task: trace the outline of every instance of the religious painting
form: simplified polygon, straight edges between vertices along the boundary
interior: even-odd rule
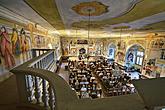
[[[21,49],[20,40],[20,36],[18,36],[18,30],[15,28],[13,28],[12,37],[11,38],[12,46],[13,54],[17,55],[21,54]]]
[[[21,50],[21,52],[27,52],[28,51],[30,46],[29,43],[30,42],[29,39],[26,34],[25,30],[22,28],[20,32],[20,42],[21,46],[20,44]]]
[[[71,39],[70,44],[72,46],[74,46],[73,41]]]
[[[74,46],[78,43],[76,41],[72,40],[71,39],[70,44],[72,46]]]
[[[132,52],[130,52],[127,57],[127,61],[129,62],[133,62],[133,60],[134,56]]]
[[[124,62],[124,60],[125,54],[122,52],[118,51],[116,57],[117,55],[116,59],[117,57],[117,62]]]
[[[115,55],[115,48],[109,48],[109,51],[108,56],[110,59],[114,59]]]
[[[68,52],[69,54],[68,48],[64,48],[63,51],[63,55],[68,55]]]
[[[114,52],[114,50],[115,49],[111,48],[109,50],[109,56],[112,56]]]
[[[149,47],[154,48],[164,48],[165,44],[165,40],[163,39],[159,39],[155,40],[151,42],[151,46]]]
[[[75,56],[77,55],[77,49],[75,48],[71,48],[71,54]]]
[[[119,41],[117,45],[119,50],[125,50],[126,48],[126,43],[123,41]]]
[[[88,43],[88,45],[92,47],[94,43],[93,40],[89,40]]]
[[[79,50],[79,54],[85,54],[86,53],[86,49],[82,48],[80,49]]]
[[[86,10],[91,9],[91,16],[98,16],[108,12],[108,6],[107,6],[101,2],[95,1],[91,1],[93,2],[83,2],[79,4],[76,4],[76,5],[72,7],[72,10],[76,12],[78,14],[85,16],[89,16],[89,12]]]
[[[88,44],[88,41],[86,40],[77,40],[77,44]]]
[[[164,59],[165,61],[165,50],[162,49],[162,50],[161,54],[160,59]]]
[[[89,54],[93,54],[94,50],[93,48],[89,48],[88,52],[89,50]]]
[[[146,63],[149,65],[155,66],[156,60],[157,59],[148,59],[150,60]]]
[[[11,40],[7,31],[6,27],[2,26],[0,29],[0,40],[1,38],[0,42],[1,46],[0,49],[0,53],[2,58],[4,62],[5,67],[8,69],[13,68],[11,67],[15,66],[15,61],[14,56],[12,50],[12,45]]]
[[[38,48],[41,48],[43,43],[43,37],[39,35],[37,35],[36,37],[35,35],[34,41],[35,39],[35,44],[37,45],[34,45]]]

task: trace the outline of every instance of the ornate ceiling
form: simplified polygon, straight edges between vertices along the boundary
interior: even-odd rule
[[[105,5],[100,2],[94,1],[90,2],[83,2],[76,5],[72,7],[72,11],[73,10],[78,14],[84,16],[99,16],[107,12],[108,12],[108,6]]]
[[[40,22],[41,17],[43,19],[56,29],[62,36],[77,37],[88,37],[89,19],[89,13],[90,15],[90,37],[95,37],[99,38],[108,37],[113,37],[121,35],[120,33],[122,30],[122,35],[128,36],[131,32],[136,34],[139,33],[151,32],[164,31],[165,29],[165,0],[24,0],[24,5],[18,7],[20,8],[15,11],[20,12],[22,7],[25,12],[25,7],[33,9],[40,17],[31,19],[36,22],[38,18],[38,20],[39,24],[46,28],[49,26]],[[16,4],[19,4],[20,0],[12,0],[12,3],[16,2]],[[5,6],[10,8],[12,4],[8,3]],[[28,18],[26,14],[24,14],[25,17]],[[12,6],[14,10],[15,8],[14,7]],[[10,0],[3,0],[8,1]]]

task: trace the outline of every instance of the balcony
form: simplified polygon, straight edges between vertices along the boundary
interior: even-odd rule
[[[2,107],[3,110],[38,110],[100,110],[135,110],[143,110],[148,107],[148,110],[152,110],[153,106],[159,106],[159,103],[155,105],[154,101],[150,106],[150,103],[143,100],[142,99],[146,97],[140,98],[138,94],[140,93],[140,96],[144,94],[141,93],[146,91],[141,91],[142,89],[138,89],[141,84],[136,86],[139,91],[141,92],[137,94],[120,96],[113,97],[107,98],[102,98],[94,100],[90,99],[91,98],[82,99],[78,99],[77,94],[70,87],[67,82],[54,72],[56,69],[56,62],[54,50],[36,50],[33,54],[34,58],[11,70],[11,71],[14,75],[13,79],[10,79],[15,81],[13,84],[12,80],[10,83],[12,87],[18,87],[11,91],[10,96],[3,96],[4,100],[6,98],[7,101],[11,102],[10,104],[1,104],[0,108]],[[147,80],[147,82],[146,82],[142,80],[143,85],[147,86],[148,82],[152,82],[155,80]],[[35,52],[38,51],[45,51],[41,54],[37,55]],[[10,100],[12,100],[16,101],[16,103],[12,103]],[[6,89],[6,93],[11,90],[10,89]],[[162,80],[164,83],[164,79],[160,79],[162,84]],[[13,93],[13,97],[16,93],[17,96],[16,96],[12,98]],[[160,97],[156,97],[157,101]],[[153,95],[151,92],[149,95]],[[165,104],[161,103],[161,106]],[[145,108],[146,104],[148,104],[147,107],[146,106]],[[162,93],[165,90],[163,89]],[[159,80],[156,81],[160,82]],[[139,84],[139,80],[138,83],[136,84]],[[152,91],[151,89],[149,92]]]

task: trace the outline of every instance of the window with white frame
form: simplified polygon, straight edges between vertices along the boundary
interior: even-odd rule
[[[144,52],[138,51],[137,50],[136,58],[136,62],[135,63],[139,65],[142,65],[143,61]]]

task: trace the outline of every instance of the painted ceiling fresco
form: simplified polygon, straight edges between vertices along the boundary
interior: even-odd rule
[[[78,37],[88,37],[88,31],[90,28],[90,37],[114,37],[115,33],[117,35],[121,35],[121,29],[123,33],[133,32],[132,31],[136,33],[143,32],[148,31],[146,32],[155,31],[164,31],[165,27],[164,25],[165,17],[165,0],[38,0],[24,0],[24,2],[46,21],[56,29],[61,35],[61,36]],[[47,26],[43,24],[43,27],[47,28]],[[17,1],[18,2],[20,0],[11,0],[13,1]],[[90,23],[89,20],[89,14],[90,16]],[[8,0],[3,0],[6,1]]]
[[[92,1],[94,2],[85,2],[79,3],[79,4],[72,7],[72,11],[73,10],[78,14],[84,16],[99,16],[107,12],[108,12],[108,6],[105,5],[100,2]]]

